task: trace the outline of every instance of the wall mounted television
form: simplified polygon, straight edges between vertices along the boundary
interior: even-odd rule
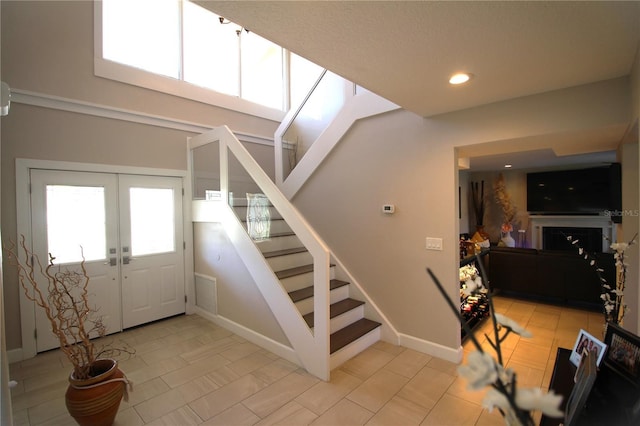
[[[621,166],[618,162],[607,166],[568,170],[527,173],[527,209],[530,214],[551,215],[592,215],[609,216],[613,222],[620,223],[622,216]]]

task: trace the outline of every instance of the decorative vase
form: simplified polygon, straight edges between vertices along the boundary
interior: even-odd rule
[[[501,240],[506,247],[515,247],[515,240],[511,237],[511,233],[512,232],[508,231],[504,233],[502,238],[501,239]]]
[[[481,242],[489,239],[489,234],[485,231],[484,226],[485,225],[476,225],[476,231],[472,237],[472,241],[479,242]]]
[[[125,393],[128,382],[122,371],[118,369],[117,362],[111,359],[99,359],[91,366],[96,375],[87,379],[75,379],[72,372],[69,378],[69,384],[65,396],[66,405],[69,412],[80,426],[111,426],[115,419],[121,401]]]

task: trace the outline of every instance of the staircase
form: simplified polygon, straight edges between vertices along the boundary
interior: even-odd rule
[[[270,239],[258,242],[257,246],[309,328],[313,330],[314,326],[313,297],[313,259],[308,251],[274,207],[270,205]],[[330,346],[330,365],[332,370],[380,339],[381,333],[381,323],[365,318],[365,302],[350,297],[350,283],[337,278],[336,265],[330,264]],[[233,199],[233,209],[246,230],[247,204],[246,199]]]

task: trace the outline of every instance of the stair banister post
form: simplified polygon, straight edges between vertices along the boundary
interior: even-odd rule
[[[317,355],[320,358],[317,365],[321,366],[322,371],[320,373],[327,382],[330,378],[330,316],[329,312],[330,300],[330,290],[328,284],[330,278],[329,274],[330,268],[330,260],[328,251],[323,251],[323,255],[314,257],[314,339],[318,348]]]
[[[220,172],[220,183],[221,197],[228,206],[230,201],[229,196],[229,177],[228,154],[227,142],[225,138],[224,132],[218,131],[219,150]]]

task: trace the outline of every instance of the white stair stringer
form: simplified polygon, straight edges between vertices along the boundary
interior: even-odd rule
[[[313,259],[313,277],[314,311],[317,316],[316,332],[312,333],[281,284],[258,247],[251,239],[241,221],[232,208],[223,201],[220,214],[220,220],[231,243],[236,249],[241,259],[299,359],[301,365],[310,373],[323,380],[330,380],[329,345],[329,251],[324,243],[295,208],[284,196],[271,179],[226,126],[221,126],[211,131],[189,139],[189,148],[192,152],[197,148],[204,145],[217,142],[219,147],[220,169],[220,191],[222,200],[229,200],[229,166],[231,158],[237,160],[247,173],[252,181],[277,209],[296,234],[297,239],[309,250]]]
[[[335,267],[329,250],[321,239],[266,175],[236,138],[224,127],[192,139],[198,145],[202,139],[218,140],[220,144],[222,201],[227,199],[229,183],[225,173],[227,157],[233,155],[244,167],[279,212],[272,210],[273,216],[278,223],[277,232],[267,241],[256,243],[251,240],[246,230],[246,224],[229,205],[223,202],[221,221],[227,234],[291,345],[302,366],[310,373],[323,380],[329,380],[330,371],[381,339],[398,344],[398,335],[388,321],[339,261]],[[305,247],[309,253],[292,253],[296,250],[283,253],[269,252]],[[313,311],[314,316],[313,331],[307,324],[303,317]],[[295,291],[301,297],[307,297],[294,303],[290,293]],[[300,270],[278,275],[278,270],[283,271],[296,268]],[[288,229],[294,229],[297,235],[290,235]],[[337,306],[329,305],[345,300]]]

